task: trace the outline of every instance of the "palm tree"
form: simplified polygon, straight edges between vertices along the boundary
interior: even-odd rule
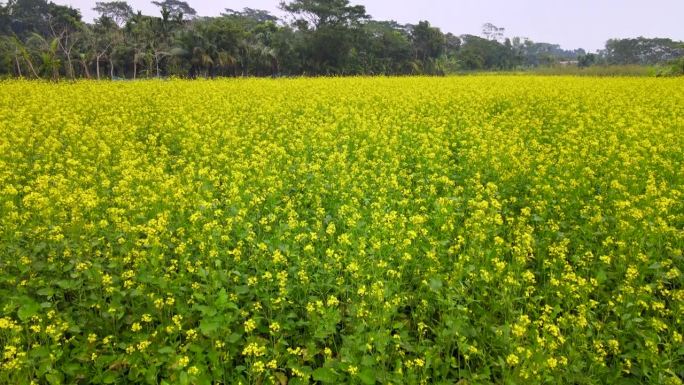
[[[254,71],[254,75],[262,75],[261,69],[268,68],[272,76],[277,70],[278,63],[276,50],[266,45],[259,41],[244,40],[242,44],[243,60],[243,77],[245,68],[249,76],[251,67]]]
[[[17,75],[22,78],[22,67],[20,59],[26,64],[30,72],[33,77],[38,78],[39,76],[34,67],[32,58],[31,54],[27,48],[16,35],[11,35],[2,37],[6,45],[12,51],[16,67]]]
[[[204,69],[204,78],[208,77],[208,73],[210,68],[214,65],[214,60],[204,47],[197,46],[193,48],[191,60],[192,65],[198,67],[196,68]]]
[[[133,79],[137,79],[138,65],[139,64],[143,63],[150,38],[152,34],[150,30],[150,18],[138,12],[129,22],[126,26],[126,31],[131,41],[127,42],[133,51]]]
[[[33,49],[39,52],[39,56],[41,61],[40,72],[43,76],[49,77],[54,81],[59,80],[59,72],[62,64],[58,54],[59,46],[58,38],[48,40],[44,37],[36,33],[32,33],[26,43],[34,48]]]
[[[222,70],[228,67],[234,67],[237,61],[235,57],[228,52],[223,50],[216,53],[216,58],[215,63],[218,69]]]
[[[90,60],[88,54],[81,52],[78,55],[79,60],[83,68],[83,69],[86,79],[90,79],[91,77],[89,69]]]
[[[133,58],[133,80],[137,79],[138,65],[138,64],[143,62],[145,53],[140,46],[135,45],[134,49]]]

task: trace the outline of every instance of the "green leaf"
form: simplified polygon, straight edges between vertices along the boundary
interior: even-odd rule
[[[213,332],[217,330],[220,326],[219,322],[213,319],[203,319],[200,323],[199,328],[202,333],[206,336],[208,336]]]
[[[105,372],[102,379],[102,383],[106,384],[110,384],[115,383],[118,377],[118,375],[114,372],[110,371],[106,371],[108,372]]]
[[[436,278],[432,278],[429,282],[429,285],[432,290],[437,291],[442,288],[443,285],[441,280]]]
[[[309,381],[298,377],[294,377],[289,380],[288,385],[308,385],[309,383]]]
[[[216,315],[217,313],[216,307],[214,306],[197,305],[195,308],[203,315],[201,316],[208,316],[210,317]]]
[[[606,273],[603,269],[599,269],[596,273],[596,278],[599,283],[605,282],[607,278],[607,274]]]
[[[64,365],[62,368],[67,375],[71,377],[73,377],[80,372],[84,372],[83,368],[77,363],[71,363]]]
[[[67,280],[59,280],[56,282],[57,286],[58,286],[63,289],[70,289],[75,287],[75,281]]]
[[[206,300],[206,296],[200,292],[194,292],[194,294],[193,294],[195,299],[201,302],[204,302]]]
[[[189,377],[187,372],[183,371],[184,372],[181,372],[179,379],[179,384],[182,385],[188,385],[189,383]]]
[[[374,367],[376,364],[376,362],[374,358],[370,356],[366,355],[362,357],[361,361],[361,365],[365,367]]]
[[[314,380],[319,381],[325,383],[332,383],[336,382],[337,374],[333,370],[329,368],[324,367],[322,368],[318,368],[313,371],[313,376]]]
[[[286,374],[281,372],[275,372],[274,375],[278,381],[279,384],[282,385],[287,385],[288,383],[288,378]]]
[[[38,295],[50,297],[50,296],[54,295],[55,291],[51,288],[42,288],[43,289],[39,289],[37,292]]]
[[[154,367],[147,369],[144,375],[145,381],[149,384],[153,384],[157,383],[157,374],[158,376],[157,368]]]
[[[221,289],[218,294],[217,298],[214,303],[216,307],[221,308],[222,308],[229,302],[229,298],[227,293],[225,289]]]
[[[45,377],[49,384],[54,385],[58,385],[62,384],[62,375],[59,373],[49,373],[45,375]]]
[[[227,342],[231,343],[229,344],[234,344],[242,339],[242,335],[238,333],[233,333],[227,338]]]
[[[168,346],[166,346],[159,349],[158,348],[158,353],[163,354],[171,354],[175,352],[176,351],[172,348]]]
[[[27,303],[23,305],[18,309],[17,314],[20,319],[20,320],[25,321],[36,314],[40,311],[41,307],[39,304],[35,303],[31,302],[33,303]]]
[[[358,375],[359,379],[365,384],[368,385],[372,385],[376,383],[375,374],[373,370],[369,368],[368,369],[364,369],[359,372]]]

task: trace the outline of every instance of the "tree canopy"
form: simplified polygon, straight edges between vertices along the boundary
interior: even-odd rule
[[[109,18],[120,26],[124,25],[133,17],[134,13],[133,8],[125,1],[112,1],[108,2],[96,2],[96,5],[93,9],[102,17]]]
[[[92,6],[99,16],[91,23],[84,22],[79,10],[45,0],[10,0],[4,5],[0,4],[0,75],[36,78],[130,78],[171,76],[194,77],[235,76],[360,75],[400,75],[419,74],[438,75],[460,71],[501,70],[523,69],[562,63],[575,63],[581,67],[599,64],[635,64],[648,65],[673,61],[684,56],[683,42],[656,38],[614,39],[607,42],[605,50],[589,55],[583,49],[566,50],[555,44],[505,36],[505,28],[488,23],[483,24],[481,36],[446,33],[424,19],[412,25],[373,19],[362,5],[353,5],[347,0],[293,0],[280,2],[280,8],[288,14],[283,20],[264,10],[245,8],[241,10],[226,9],[219,17],[201,17],[188,2],[179,0],[157,0],[150,2],[159,8],[158,15],[143,15],[125,1],[98,1]]]
[[[314,28],[318,28],[326,26],[350,26],[358,24],[361,21],[370,18],[366,13],[365,7],[361,5],[351,6],[348,0],[296,0],[288,2],[281,2],[281,8],[295,16],[300,25],[312,26]]]

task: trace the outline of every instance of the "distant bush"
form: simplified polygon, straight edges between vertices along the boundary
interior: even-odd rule
[[[656,76],[684,76],[684,57],[682,57],[672,61],[667,65],[659,69]]]
[[[582,76],[600,76],[604,77],[617,76],[657,76],[657,69],[651,66],[633,65],[595,65],[586,67],[570,66],[557,66],[541,67],[531,70],[532,73],[542,75],[559,75]]]

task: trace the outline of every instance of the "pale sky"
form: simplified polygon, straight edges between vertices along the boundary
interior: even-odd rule
[[[444,31],[460,35],[466,33],[480,35],[482,25],[488,22],[506,28],[506,37],[519,36],[542,42],[556,43],[567,49],[584,48],[592,52],[603,47],[607,39],[643,36],[648,37],[667,37],[677,40],[684,40],[684,0],[450,0],[351,0],[352,3],[365,5],[368,13],[376,20],[395,20],[401,23],[416,23],[420,20],[427,20]],[[225,8],[240,9],[247,7],[268,10],[279,17],[284,15],[278,8],[279,0],[237,0],[211,1],[189,0],[189,4],[202,16],[219,15]],[[95,14],[92,10],[96,0],[52,0],[60,4],[67,4],[80,9],[86,20],[90,21]],[[147,14],[158,14],[157,8],[148,0],[128,0],[133,8]]]

